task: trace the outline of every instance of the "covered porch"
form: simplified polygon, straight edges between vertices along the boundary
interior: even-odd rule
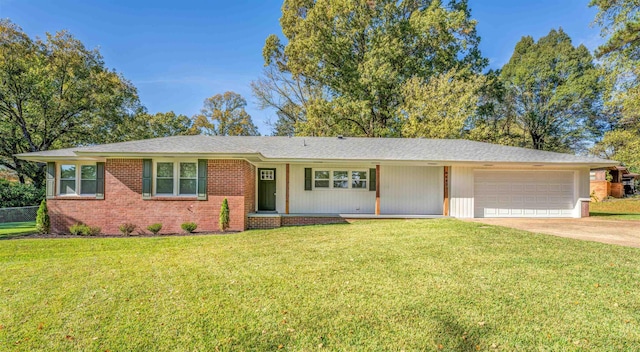
[[[256,186],[255,212],[248,214],[248,228],[270,228],[282,226],[330,223],[343,223],[350,219],[389,219],[434,218],[449,216],[449,167],[427,163],[396,164],[374,163],[364,164],[342,163],[257,163],[256,168]]]

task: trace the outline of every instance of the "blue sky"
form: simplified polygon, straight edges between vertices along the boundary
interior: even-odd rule
[[[79,0],[0,0],[0,18],[10,18],[32,37],[66,28],[89,48],[99,48],[108,67],[119,71],[136,86],[142,102],[151,113],[171,111],[191,116],[199,112],[205,98],[230,90],[242,94],[248,102],[247,109],[262,134],[271,134],[266,121],[275,119],[275,113],[257,109],[249,83],[259,77],[263,66],[261,53],[264,41],[269,34],[280,34],[279,20],[282,1],[269,0],[197,1],[148,1],[126,0],[103,1]],[[490,68],[499,68],[508,61],[515,45],[522,36],[531,35],[536,39],[547,34],[553,28],[561,27],[572,37],[574,44],[582,43],[592,50],[601,42],[598,28],[591,26],[596,10],[588,7],[588,0],[469,0],[473,18],[477,20],[483,55],[490,59]]]

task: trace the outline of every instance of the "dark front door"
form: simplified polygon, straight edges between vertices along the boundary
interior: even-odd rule
[[[276,211],[276,169],[266,169],[262,168],[258,170],[258,211]]]

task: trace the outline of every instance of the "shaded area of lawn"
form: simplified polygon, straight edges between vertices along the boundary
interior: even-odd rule
[[[0,223],[0,239],[17,237],[30,234],[36,233],[35,222],[34,220],[29,222],[20,222],[4,223]]]
[[[0,349],[87,350],[300,350],[324,349],[337,350],[635,350],[640,344],[640,249],[533,234],[511,229],[448,219],[401,221],[362,221],[347,225],[332,225],[253,231],[232,235],[141,238],[58,239],[32,239],[0,242],[0,285],[3,291],[3,302],[0,306]]]
[[[590,216],[601,217],[606,217],[607,219],[624,220],[640,220],[640,213],[638,214],[630,213],[632,214],[626,213],[604,212],[594,212],[590,211]]]
[[[609,199],[599,202],[594,202],[590,203],[590,216],[605,217],[609,219],[624,220],[640,220],[640,198],[636,197],[634,198]]]

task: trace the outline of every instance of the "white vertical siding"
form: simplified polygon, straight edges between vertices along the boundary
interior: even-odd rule
[[[474,168],[470,167],[464,167],[454,166],[450,168],[450,189],[449,193],[450,197],[450,215],[454,217],[463,218],[474,218]]]
[[[443,212],[444,183],[443,167],[407,166],[386,166],[382,165],[380,172],[380,182],[381,214],[426,215],[441,215]]]
[[[373,214],[375,211],[375,192],[367,189],[358,190],[346,189],[335,189],[304,191],[304,168],[322,169],[365,170],[368,172],[372,165],[360,166],[340,166],[325,164],[309,164],[307,165],[290,165],[290,213],[308,213],[329,214],[333,213],[362,214]]]
[[[590,168],[581,168],[577,171],[578,175],[578,198],[590,198]]]

